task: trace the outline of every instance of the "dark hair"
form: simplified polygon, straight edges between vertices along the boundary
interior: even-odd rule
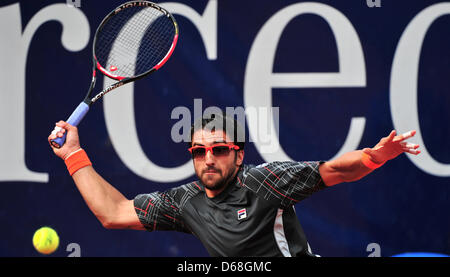
[[[228,137],[232,140],[235,145],[239,146],[239,150],[243,150],[245,146],[245,134],[244,130],[240,124],[234,118],[223,116],[220,114],[213,113],[209,115],[205,115],[202,117],[197,119],[191,127],[190,138],[191,138],[188,143],[189,147],[192,147],[192,139],[195,132],[202,129],[206,129],[211,131],[220,130],[226,133]]]

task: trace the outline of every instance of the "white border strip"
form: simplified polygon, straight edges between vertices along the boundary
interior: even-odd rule
[[[277,244],[284,257],[291,257],[291,255],[284,231],[283,221],[282,217],[283,213],[283,209],[278,209],[274,224],[274,236]]]

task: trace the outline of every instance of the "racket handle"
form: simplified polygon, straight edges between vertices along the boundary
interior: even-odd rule
[[[89,105],[84,102],[81,102],[71,115],[67,121],[67,123],[71,124],[73,126],[77,126],[84,117],[88,111],[89,109]],[[59,137],[51,141],[52,146],[56,148],[61,148],[65,142],[66,138],[66,133],[64,133],[62,137]],[[55,127],[55,130],[58,131],[61,129],[59,127]]]

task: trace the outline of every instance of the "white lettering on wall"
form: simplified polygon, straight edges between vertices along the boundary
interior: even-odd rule
[[[420,128],[417,96],[418,90],[418,77],[420,56],[423,42],[426,34],[431,24],[439,17],[450,13],[450,3],[440,3],[430,6],[422,11],[409,23],[401,37],[396,50],[393,62],[391,74],[390,93],[390,105],[393,122],[395,129],[402,130],[418,130],[414,138],[421,147],[421,154],[416,156],[414,155],[406,155],[417,167],[426,172],[433,175],[445,177],[450,176],[450,164],[446,164],[440,163],[432,158],[425,145]],[[435,124],[439,128],[446,128],[449,124],[448,119],[441,119],[446,122]]]
[[[27,168],[25,161],[25,80],[25,76],[28,52],[33,37],[39,27],[46,22],[54,20],[62,24],[61,44],[69,51],[80,51],[88,44],[90,33],[89,24],[84,14],[78,9],[70,9],[64,4],[56,4],[45,7],[33,16],[22,33],[21,17],[19,3],[4,7],[0,8],[0,36],[3,40],[0,44],[0,65],[2,69],[0,76],[0,127],[2,134],[0,138],[0,181],[48,182],[49,178],[47,173],[34,172]]]
[[[305,2],[291,5],[279,11],[266,22],[256,36],[249,53],[244,83],[244,100],[250,139],[266,161],[281,160],[291,160],[279,144],[277,125],[269,116],[269,141],[277,144],[270,149],[279,149],[274,153],[267,151],[257,138],[261,137],[257,113],[250,112],[259,108],[272,107],[272,88],[366,87],[366,74],[364,58],[359,38],[351,23],[342,13],[330,6],[312,2]],[[6,43],[0,43],[0,128],[5,135],[0,136],[0,182],[17,181],[48,182],[48,173],[31,171],[27,166],[25,159],[25,101],[26,93],[33,93],[25,91],[26,69],[28,50],[34,35],[41,25],[49,21],[55,21],[62,25],[61,44],[69,51],[80,51],[87,46],[90,36],[89,22],[81,9],[70,9],[63,3],[46,6],[34,15],[23,29],[19,3],[0,7],[0,35]],[[446,177],[450,176],[450,164],[443,164],[432,158],[424,143],[419,123],[417,96],[418,71],[421,48],[427,32],[433,22],[441,16],[450,14],[450,3],[438,3],[423,10],[412,20],[403,33],[396,50],[392,66],[390,90],[390,106],[395,130],[418,130],[415,138],[423,151],[419,156],[406,155],[419,168],[429,174]],[[339,64],[339,72],[331,73],[273,73],[273,66],[279,40],[287,24],[295,17],[307,13],[318,15],[328,23],[336,39]],[[107,129],[114,147],[122,161],[136,174],[150,180],[160,182],[172,182],[185,179],[193,174],[192,162],[188,162],[183,165],[173,168],[158,167],[146,157],[140,146],[135,124],[133,102],[133,85],[126,85],[104,99],[104,109]],[[189,19],[193,24],[198,29],[209,60],[217,60],[217,0],[210,0],[201,15],[185,4],[170,2],[161,4],[166,8]],[[353,117],[346,140],[339,151],[332,159],[359,146],[365,124],[365,117]],[[106,77],[105,86],[111,83]],[[120,117],[116,113],[117,109],[121,111]],[[449,125],[445,121],[442,126]]]
[[[361,45],[358,36],[351,23],[344,15],[337,10],[327,5],[310,2],[290,5],[273,15],[263,26],[256,37],[250,51],[245,74],[244,95],[244,103],[246,107],[272,107],[272,88],[294,88],[343,87],[364,87],[366,83],[366,75],[364,58]],[[335,73],[272,73],[278,43],[286,25],[295,17],[306,13],[318,15],[327,21],[336,39],[339,64],[339,72]],[[365,118],[352,118],[351,125],[347,138],[342,148],[332,159],[341,154],[357,148],[363,133],[365,124]],[[279,143],[274,122],[271,119],[271,141],[277,144],[276,148],[271,145],[271,149],[278,149],[278,151],[268,151],[255,140],[255,145],[261,155],[266,161],[285,160],[292,160],[283,150]],[[252,113],[247,113],[249,133],[250,137],[259,137],[258,130],[258,118]]]

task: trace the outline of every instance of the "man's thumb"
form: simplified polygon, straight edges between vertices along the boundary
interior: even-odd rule
[[[370,155],[372,154],[373,150],[370,148],[364,148],[362,151],[367,154]]]

